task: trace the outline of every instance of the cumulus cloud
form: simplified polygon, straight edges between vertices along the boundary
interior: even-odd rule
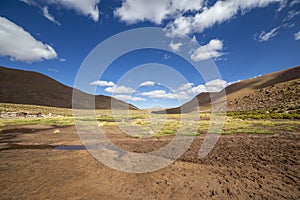
[[[223,44],[221,40],[215,39],[214,39],[209,42],[209,43],[205,45],[200,47],[191,53],[191,59],[195,61],[199,61],[211,59],[211,58],[215,59],[221,57],[224,53],[222,52],[223,48]]]
[[[212,6],[203,8],[203,11],[191,16],[191,15],[186,16],[182,15],[178,17],[172,22],[171,21],[167,27],[168,31],[167,36],[181,36],[189,34],[193,32],[203,32],[204,30],[213,26],[216,24],[220,24],[231,19],[240,13],[244,14],[254,8],[261,7],[265,7],[272,3],[283,1],[281,0],[250,0],[252,1],[246,0],[231,0],[223,1],[219,0]]]
[[[171,10],[171,13],[177,11],[183,11],[181,12],[190,11],[195,11],[199,10],[203,7],[204,1],[202,0],[170,0],[168,1],[172,4],[171,5],[169,9]]]
[[[160,24],[164,18],[168,15],[167,6],[168,6],[168,2],[167,1],[155,0],[124,0],[121,7],[116,9],[114,13],[114,15],[118,17],[123,21],[124,21],[129,24],[133,24],[141,21],[145,21],[147,20],[152,22],[156,24]]]
[[[206,89],[205,85],[200,85],[202,84],[198,85],[194,87],[193,87],[186,91],[189,95],[195,95],[199,94],[203,92],[207,92],[207,87]]]
[[[264,42],[268,41],[272,38],[276,36],[278,34],[278,30],[282,27],[275,27],[277,28],[273,28],[271,31],[267,32],[264,31],[260,33],[258,39],[260,42]]]
[[[113,81],[108,81],[99,80],[95,81],[89,84],[92,85],[96,85],[102,87],[110,87],[115,86],[115,83],[111,82]]]
[[[181,17],[177,17],[174,21],[169,23],[166,28],[167,32],[166,35],[169,37],[179,36],[180,37],[190,34],[192,32],[196,32],[192,29],[194,29],[193,24],[193,19],[192,17],[188,17],[180,16]]]
[[[177,91],[182,91],[187,90],[193,87],[194,84],[192,83],[187,83],[185,84],[184,84],[177,89]]]
[[[154,91],[146,92],[141,93],[142,96],[145,96],[151,98],[156,98],[171,99],[175,99],[177,98],[175,94],[173,93],[169,93],[164,90],[152,90]]]
[[[300,31],[294,34],[295,40],[300,40]]]
[[[191,97],[187,92],[183,91],[182,91],[180,92],[179,92],[175,94],[177,98],[177,99],[182,100],[192,99],[191,98]]]
[[[220,91],[226,87],[227,86],[227,82],[223,80],[219,79],[214,80],[210,81],[205,84],[206,87],[208,92],[216,92]]]
[[[50,45],[42,43],[34,38],[31,34],[27,32],[21,27],[3,17],[0,17],[0,56],[9,56],[12,60],[16,60],[21,61],[30,62],[53,59],[57,57],[57,53]]]
[[[140,87],[153,86],[155,85],[155,82],[151,81],[146,81],[142,83],[138,86]]]
[[[235,83],[240,81],[241,80],[230,82],[228,82],[224,80],[219,79],[215,79],[215,80],[210,81],[203,85],[204,84],[201,84],[192,88],[187,91],[190,94],[199,94],[203,92],[218,92],[222,90],[228,86]]]
[[[130,94],[135,92],[136,91],[132,88],[121,85],[120,86],[115,84],[115,83],[111,81],[98,80],[90,83],[90,85],[94,85],[102,87],[106,87],[104,91],[109,92],[107,93],[118,94]]]
[[[232,82],[228,83],[227,81],[219,79],[218,79],[207,82],[205,85],[201,84],[196,86],[192,88],[187,91],[188,94],[199,94],[203,92],[218,92],[220,91],[231,84],[236,82]]]
[[[156,24],[161,24],[163,20],[167,19],[184,12],[200,10],[203,6],[203,0],[145,0],[123,0],[122,5],[114,11],[114,15],[118,17],[123,21],[129,24],[132,24],[143,21],[148,21],[152,22]]]
[[[172,40],[170,44],[169,45],[169,46],[172,50],[176,52],[180,51],[180,48],[183,44],[179,42],[178,43],[174,43]]]
[[[189,82],[181,85],[177,88],[170,91],[168,91],[161,89],[138,93],[135,89],[121,85],[120,86],[111,81],[98,80],[90,83],[90,85],[96,85],[101,87],[105,87],[105,91],[112,94],[112,96],[120,100],[125,101],[145,101],[149,98],[154,99],[169,99],[188,100],[194,97],[194,96],[203,92],[218,92],[220,91],[229,85],[236,82],[229,82],[229,83],[225,81],[220,79],[216,79],[208,82],[205,84],[200,84],[195,86],[194,83]],[[139,87],[146,87],[148,86],[161,85],[152,81],[145,81],[140,84]],[[127,95],[134,93],[136,95]]]
[[[130,94],[135,92],[135,90],[134,89],[129,87],[123,86],[113,85],[115,86],[109,87],[108,87],[104,90],[107,92],[115,94]]]
[[[116,95],[112,97],[114,97],[114,98],[124,101],[146,101],[146,99],[138,97],[135,97],[127,95]]]
[[[141,93],[141,95],[149,98],[153,98],[170,99],[176,99],[183,100],[190,99],[191,97],[186,91],[189,89],[191,89],[193,85],[193,83],[187,83],[180,86],[180,87],[174,90],[171,91],[173,92],[168,92],[164,90],[155,90],[147,92],[145,92]]]
[[[194,96],[203,92],[218,92],[225,88],[226,87],[236,82],[229,82],[229,83],[225,81],[220,79],[216,79],[208,82],[205,84],[200,84],[196,86],[195,87],[193,83],[186,83],[180,86],[176,89],[171,92],[167,92],[164,90],[155,90],[141,93],[141,95],[150,98],[172,99],[185,100],[193,98]]]
[[[60,26],[61,24],[49,13],[47,5],[46,7],[45,5],[42,9],[43,15],[44,17],[56,24]]]
[[[29,5],[38,7],[43,10],[43,15],[48,19],[52,21],[51,17],[47,16],[48,15],[45,16],[45,12],[44,9],[46,5],[56,5],[57,9],[62,9],[74,10],[77,14],[90,17],[93,21],[97,22],[99,19],[99,12],[98,5],[100,2],[100,0],[45,0],[41,1],[31,0],[20,0],[23,2]],[[55,18],[51,15],[53,19]]]
[[[137,91],[132,88],[124,86],[119,86],[114,83],[110,81],[103,81],[101,80],[92,82],[91,85],[96,85],[100,86],[105,87],[105,92],[112,93],[114,97],[120,100],[127,101],[145,101],[149,98],[153,99],[169,99],[188,100],[194,97],[194,96],[203,92],[217,92],[236,82],[228,82],[224,80],[218,79],[210,81],[205,84],[200,84],[195,86],[194,83],[190,83],[190,82],[180,85],[177,89],[173,89],[169,92],[161,89],[149,91],[147,92],[138,93],[137,97],[136,94]],[[147,86],[153,86],[158,83],[150,81],[146,81],[142,83],[141,82],[140,87]],[[135,92],[135,96],[127,95]]]
[[[48,0],[49,3],[54,3],[62,6],[62,7],[67,9],[74,10],[79,14],[90,17],[93,21],[97,22],[99,19],[99,12],[98,5],[100,2],[100,0],[60,0],[58,1]]]

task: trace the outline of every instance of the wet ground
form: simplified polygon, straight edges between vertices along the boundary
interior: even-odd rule
[[[42,125],[29,125],[23,126],[6,127],[0,135],[0,199],[300,199],[300,169],[299,165],[300,141],[300,133],[279,132],[274,135],[233,135],[221,136],[217,144],[207,157],[203,159],[198,159],[198,151],[203,141],[204,135],[197,136],[189,150],[174,163],[164,168],[154,172],[136,174],[118,171],[107,167],[91,156],[82,144],[77,134],[74,126],[62,128]],[[128,151],[142,153],[154,151],[169,143],[173,136],[146,138],[141,139],[122,134],[116,126],[106,126],[106,135],[119,147]]]

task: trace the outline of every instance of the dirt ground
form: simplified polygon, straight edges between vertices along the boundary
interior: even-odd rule
[[[300,199],[300,170],[299,166],[300,146],[300,134],[279,132],[274,135],[231,135],[221,136],[215,147],[205,159],[197,158],[198,151],[205,135],[197,136],[188,151],[174,163],[158,171],[140,174],[120,172],[104,165],[91,156],[83,147],[74,126],[62,128],[42,125],[27,125],[23,126],[6,127],[0,135],[0,199]],[[168,143],[172,136],[140,139],[122,135],[115,126],[107,127],[109,137],[115,144],[124,149],[135,152],[149,152]]]

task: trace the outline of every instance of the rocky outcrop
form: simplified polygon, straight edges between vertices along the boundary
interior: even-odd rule
[[[244,111],[257,110],[278,111],[280,112],[285,111],[296,110],[300,110],[300,78],[298,79],[273,85],[259,90],[239,98],[229,101],[227,105],[227,111]]]

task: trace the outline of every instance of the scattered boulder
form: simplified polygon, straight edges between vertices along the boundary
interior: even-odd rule
[[[1,112],[0,114],[0,118],[28,118],[26,117],[35,118],[39,118],[43,117],[43,114],[41,112],[35,113],[29,113],[25,112],[21,111],[23,112]]]

